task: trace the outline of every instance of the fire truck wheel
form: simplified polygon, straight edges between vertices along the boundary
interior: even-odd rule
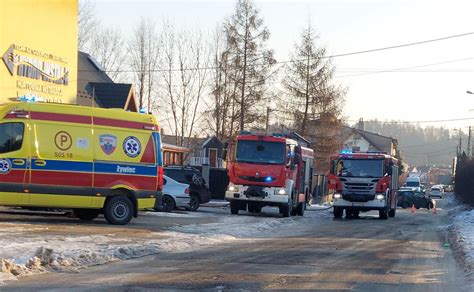
[[[334,215],[334,219],[335,218],[339,219],[342,218],[343,213],[343,209],[339,207],[334,207],[333,211]]]
[[[124,196],[117,195],[109,199],[106,204],[104,210],[104,216],[108,223],[114,225],[125,225],[131,221],[133,214],[133,205],[129,198]]]
[[[379,219],[386,220],[384,219],[388,219],[389,211],[388,212],[388,207],[386,207],[384,208],[379,210]]]
[[[291,215],[293,211],[293,206],[291,200],[290,201],[288,204],[280,206],[279,209],[281,215],[286,218],[291,216]]]
[[[236,215],[237,215],[239,210],[237,202],[233,201],[230,201],[230,206],[231,214]]]
[[[303,203],[299,203],[296,211],[297,215],[302,216],[304,216],[304,214],[306,207],[306,202],[301,202]]]
[[[390,209],[389,213],[389,217],[393,217],[391,218],[395,217],[396,213],[396,208],[394,209]]]
[[[88,221],[95,220],[93,219],[97,218],[100,213],[100,210],[94,209],[76,209],[73,211],[75,216],[81,220]]]

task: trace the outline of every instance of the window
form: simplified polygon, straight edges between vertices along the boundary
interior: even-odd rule
[[[19,150],[22,146],[24,131],[24,123],[6,123],[4,124],[0,124],[0,153],[6,153]]]
[[[341,159],[338,163],[338,172],[340,171],[339,175],[343,177],[374,177],[374,178],[383,176],[383,160],[375,159]]]
[[[237,156],[236,158],[238,162],[248,163],[273,164],[284,164],[285,160],[285,143],[277,142],[256,141],[240,140],[237,145]]]

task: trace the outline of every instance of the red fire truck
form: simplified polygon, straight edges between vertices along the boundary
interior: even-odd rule
[[[379,219],[386,219],[389,217],[394,217],[396,213],[398,184],[398,160],[391,156],[381,152],[361,152],[353,153],[349,151],[341,151],[341,153],[331,161],[331,167],[328,182],[329,189],[333,194],[334,218],[342,218],[344,209],[348,218],[359,216],[359,212],[363,212],[373,210],[379,210]]]
[[[229,148],[227,167],[230,182],[224,198],[230,202],[231,214],[238,214],[239,210],[247,210],[251,213],[260,213],[263,206],[274,206],[279,207],[279,211],[285,218],[295,214],[303,216],[310,193],[314,152],[309,147],[309,142],[296,133],[284,134],[259,134],[248,132],[241,132]]]

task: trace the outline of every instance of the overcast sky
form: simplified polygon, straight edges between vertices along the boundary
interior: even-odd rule
[[[474,117],[474,96],[467,94],[467,90],[474,91],[474,34],[420,45],[363,54],[333,58],[337,70],[335,82],[348,88],[343,116],[350,120],[364,119],[427,120],[452,119]],[[254,1],[271,33],[268,46],[275,50],[277,61],[288,60],[288,55],[309,19],[319,34],[321,43],[327,46],[330,55],[387,47],[474,32],[474,0],[332,0],[288,1]],[[154,19],[159,24],[163,17],[173,20],[177,26],[191,28],[196,26],[206,30],[213,30],[215,26],[233,13],[235,1],[226,0],[202,1],[166,1],[160,0],[136,1],[96,0],[96,11],[103,24],[119,26],[127,34],[142,17]],[[474,125],[474,120],[429,124],[440,126],[455,127]],[[375,73],[373,72],[400,68],[409,68],[397,72]]]

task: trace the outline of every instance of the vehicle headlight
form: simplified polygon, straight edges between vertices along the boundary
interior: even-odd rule
[[[234,185],[229,185],[228,190],[228,191],[233,192],[238,192],[239,190],[238,186]]]
[[[337,193],[336,194],[335,193],[333,197],[336,199],[340,199],[342,197],[341,194]]]
[[[386,197],[385,196],[381,194],[377,194],[379,195],[376,195],[376,199],[378,200],[382,200]]]
[[[276,189],[275,192],[276,194],[281,195],[286,195],[287,193],[285,189],[281,188],[280,189]]]

